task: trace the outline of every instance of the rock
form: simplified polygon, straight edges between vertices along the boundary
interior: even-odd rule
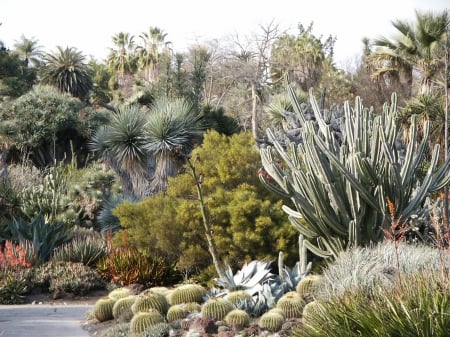
[[[200,318],[195,319],[195,320],[190,326],[190,327],[189,331],[198,333],[202,335],[205,334],[213,334],[217,333],[218,329],[217,325],[216,324],[213,319],[200,317]]]

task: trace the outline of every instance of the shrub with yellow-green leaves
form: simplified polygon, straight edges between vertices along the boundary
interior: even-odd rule
[[[297,246],[297,232],[293,229],[281,208],[282,204],[278,197],[269,191],[260,183],[257,172],[261,165],[260,154],[255,150],[252,136],[248,133],[242,133],[231,136],[224,136],[213,131],[206,133],[202,144],[193,151],[192,156],[196,171],[202,173],[202,188],[210,217],[214,218],[213,229],[219,255],[227,254],[227,259],[235,268],[244,259],[276,259],[279,250],[284,251],[286,264],[294,264],[298,257]],[[155,254],[160,254],[177,263],[177,268],[187,274],[196,274],[210,265],[210,256],[204,244],[205,238],[201,215],[196,197],[196,187],[191,175],[187,172],[169,179],[167,191],[134,204],[126,203],[117,206],[114,211],[127,235],[128,242],[138,247],[153,247]],[[122,236],[117,232],[114,242],[119,245]]]

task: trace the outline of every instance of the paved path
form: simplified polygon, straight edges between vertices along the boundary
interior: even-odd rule
[[[82,329],[82,325],[86,318],[86,314],[92,307],[92,305],[58,305],[39,304],[35,305],[0,305],[0,337],[89,337],[89,333]]]

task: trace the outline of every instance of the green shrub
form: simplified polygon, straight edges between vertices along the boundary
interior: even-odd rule
[[[23,219],[24,218],[14,219],[9,224],[9,228],[12,234],[12,237],[17,241],[28,241],[33,247],[33,262],[38,262],[47,261],[51,256],[55,247],[60,245],[69,240],[68,228],[63,222],[53,223],[47,222],[43,215],[40,214],[30,222]]]
[[[228,137],[211,131],[206,133],[202,144],[193,151],[192,158],[200,158],[196,163],[196,171],[203,173],[202,189],[208,208],[209,216],[214,219],[213,229],[219,256],[225,256],[232,267],[241,265],[242,261],[256,259],[276,259],[278,253],[281,249],[285,254],[287,264],[294,264],[298,255],[296,248],[297,234],[290,224],[281,208],[282,201],[261,185],[256,173],[262,164],[259,153],[255,150],[251,133],[241,133]],[[115,208],[114,213],[119,219],[123,229],[127,234],[128,242],[137,247],[154,247],[155,251],[177,263],[177,268],[183,272],[187,278],[199,273],[210,265],[210,256],[205,244],[203,228],[200,224],[202,218],[197,201],[191,197],[197,194],[190,173],[185,173],[169,179],[166,193],[153,196],[135,204],[123,203]],[[119,232],[113,241],[119,245],[120,238]]]
[[[105,288],[105,282],[97,272],[81,263],[65,262],[49,262],[36,268],[33,283],[51,292],[62,291],[80,295],[85,294],[92,290]]]

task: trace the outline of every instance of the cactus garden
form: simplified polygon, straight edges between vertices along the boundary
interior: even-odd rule
[[[415,336],[440,337],[450,335],[450,246],[449,207],[450,161],[448,145],[449,33],[449,13],[417,13],[417,23],[397,22],[394,26],[403,34],[400,40],[381,38],[366,42],[363,60],[353,75],[337,69],[333,62],[334,39],[318,37],[300,23],[298,35],[283,34],[272,37],[270,28],[252,52],[240,49],[222,55],[200,46],[185,54],[172,55],[163,45],[139,46],[119,62],[114,48],[107,65],[93,61],[88,64],[79,52],[70,48],[46,55],[31,68],[19,50],[12,52],[0,43],[0,65],[8,64],[0,78],[0,304],[28,304],[35,298],[77,300],[95,293],[100,294],[86,314],[86,328],[93,337],[187,337],[210,336],[344,337]],[[112,40],[123,48],[129,36],[121,33]],[[63,87],[55,78],[69,80]],[[74,64],[62,74],[67,63]]]

